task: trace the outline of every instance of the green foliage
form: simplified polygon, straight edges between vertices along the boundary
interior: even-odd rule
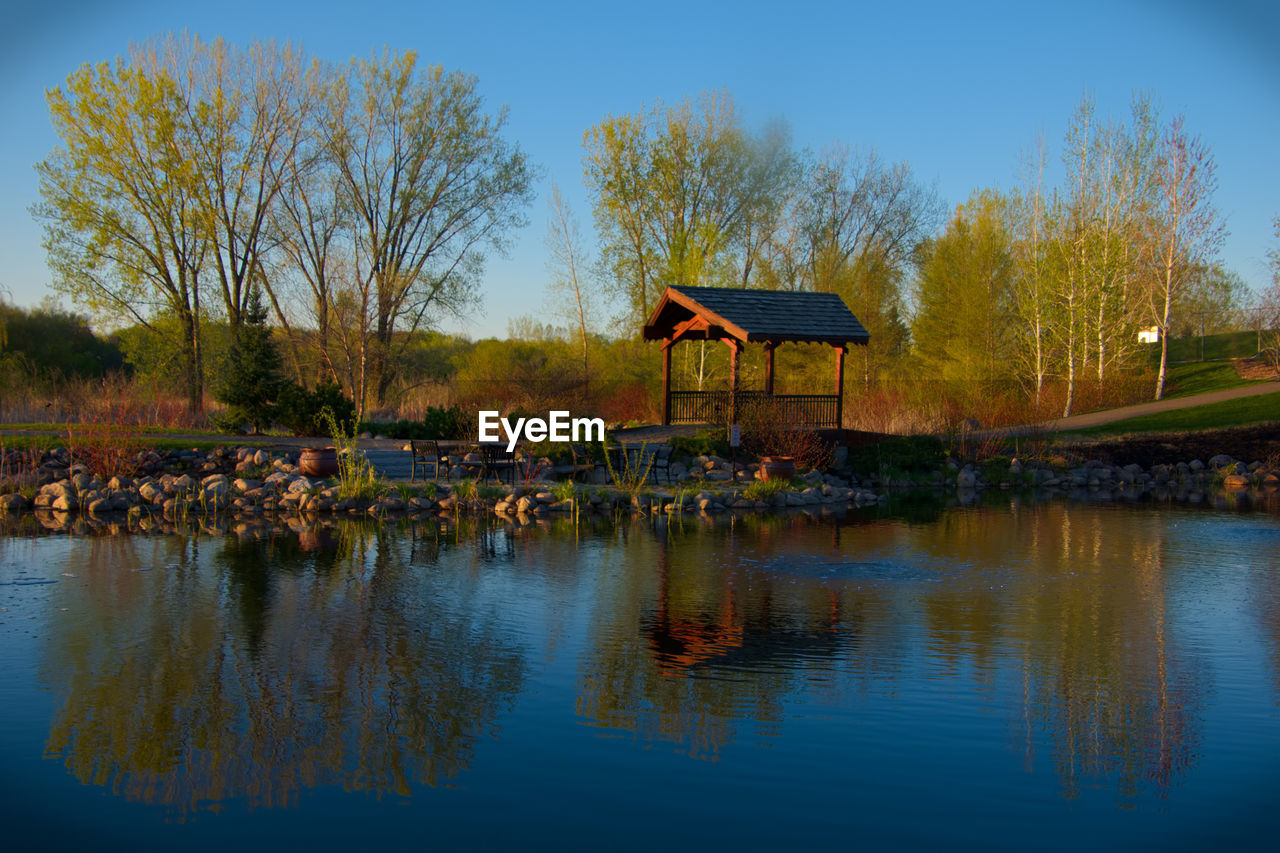
[[[608,453],[604,455],[606,467],[613,483],[620,491],[634,499],[643,489],[654,461],[655,454],[645,452],[646,445],[642,443],[638,451],[624,453],[622,469],[616,469],[613,463],[612,454]]]
[[[455,497],[462,502],[471,502],[476,500],[479,495],[479,488],[476,480],[469,478],[461,480],[453,485],[452,490]]]
[[[748,500],[765,502],[769,502],[779,493],[791,488],[791,483],[785,480],[777,479],[769,480],[756,480],[746,486],[741,492],[741,496]]]
[[[340,386],[325,379],[310,391],[292,383],[287,383],[279,394],[275,413],[276,421],[298,435],[325,435],[333,431],[323,414],[326,410],[339,428],[355,432],[356,413],[354,404],[343,395]]]
[[[39,307],[30,309],[10,305],[0,297],[0,372],[15,377],[22,375],[22,381],[44,383],[61,379],[95,378],[124,367],[124,359],[120,347],[109,339],[100,338],[91,330],[85,317],[64,311],[47,302]]]
[[[379,478],[369,459],[358,450],[358,443],[353,434],[348,434],[329,408],[324,408],[319,416],[327,426],[337,451],[338,469],[338,486],[340,499],[373,500],[386,492],[386,484]]]
[[[947,380],[990,381],[1003,379],[1011,375],[1012,285],[1014,264],[1004,199],[993,193],[983,191],[958,208],[943,234],[923,242],[917,252],[920,269],[917,288],[917,308],[912,327],[914,351],[929,375]]]
[[[366,431],[391,438],[413,440],[431,439],[444,440],[455,440],[475,437],[471,417],[459,407],[432,407],[427,408],[421,421],[403,420],[388,422],[361,421],[358,431]]]
[[[733,452],[723,429],[707,429],[698,431],[694,436],[673,436],[668,442],[672,449],[672,456],[694,457],[706,455],[713,456],[727,457]]]
[[[551,491],[558,501],[575,500],[579,497],[576,484],[571,480],[565,480],[556,483],[551,487]]]
[[[228,406],[223,419],[233,424],[248,422],[255,433],[271,422],[275,408],[275,402],[286,384],[280,374],[280,354],[271,338],[271,330],[267,325],[267,313],[260,290],[256,285],[251,292],[242,323],[235,332],[222,382],[216,398]]]
[[[888,438],[872,444],[850,449],[847,463],[854,473],[861,475],[878,474],[883,470],[894,470],[911,473],[921,473],[935,470],[942,465],[946,457],[946,449],[941,439],[928,435],[914,435]]]

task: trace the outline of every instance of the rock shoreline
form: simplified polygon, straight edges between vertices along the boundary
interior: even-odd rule
[[[21,487],[0,495],[0,513],[9,516],[33,513],[104,519],[134,518],[277,517],[335,515],[383,518],[404,514],[416,516],[467,513],[493,513],[502,517],[631,513],[660,514],[756,511],[813,507],[864,507],[886,502],[890,492],[908,488],[958,492],[962,499],[989,489],[1030,490],[1048,496],[1081,494],[1098,498],[1198,500],[1214,492],[1257,492],[1266,496],[1280,490],[1280,471],[1274,462],[1242,461],[1225,454],[1173,464],[1117,466],[1098,461],[1056,466],[1041,461],[997,460],[961,466],[953,462],[927,474],[836,475],[812,471],[775,494],[755,486],[757,468],[710,456],[695,457],[686,465],[673,465],[671,485],[643,485],[626,491],[603,483],[566,485],[541,479],[518,485],[492,485],[469,481],[382,484],[381,494],[360,499],[345,495],[336,480],[303,476],[298,467],[298,451],[272,452],[257,448],[219,448],[209,451],[143,451],[135,460],[138,476],[100,479],[61,450],[48,451],[35,470],[8,484]]]

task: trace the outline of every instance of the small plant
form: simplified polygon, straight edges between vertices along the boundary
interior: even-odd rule
[[[673,492],[673,502],[679,511],[683,511],[686,500],[690,500],[697,494],[698,490],[695,486],[689,485],[677,485]]]
[[[551,489],[551,493],[555,496],[557,500],[562,502],[568,500],[578,501],[578,493],[575,485],[570,479],[556,483]]]
[[[621,472],[615,469],[610,453],[605,452],[605,461],[607,469],[614,484],[621,492],[633,499],[637,497],[646,482],[654,461],[655,455],[646,453],[643,443],[636,454],[622,452],[623,464]]]
[[[764,502],[769,502],[778,494],[790,488],[792,483],[782,480],[758,480],[751,483],[741,491],[741,496],[748,500]]]
[[[474,479],[466,478],[454,484],[453,489],[453,493],[458,501],[468,503],[476,500],[479,494],[478,484]]]
[[[331,410],[326,408],[321,414],[322,419],[326,422],[337,452],[338,465],[339,495],[341,499],[371,500],[383,494],[386,489],[385,485],[378,477],[372,465],[364,454],[359,452],[355,437],[344,432]]]

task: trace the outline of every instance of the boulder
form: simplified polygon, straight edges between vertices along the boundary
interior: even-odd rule
[[[28,501],[23,495],[16,493],[0,495],[0,513],[14,513],[21,512],[27,509],[28,505]]]

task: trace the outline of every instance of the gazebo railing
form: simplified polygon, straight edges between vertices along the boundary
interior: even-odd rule
[[[806,429],[837,429],[841,427],[839,420],[839,397],[835,395],[769,395],[762,391],[737,391],[734,405],[734,392],[722,390],[718,391],[670,391],[670,423],[675,424],[704,423],[727,424],[732,410],[738,411],[740,418],[745,406],[765,401],[771,404],[780,419],[793,426]]]

